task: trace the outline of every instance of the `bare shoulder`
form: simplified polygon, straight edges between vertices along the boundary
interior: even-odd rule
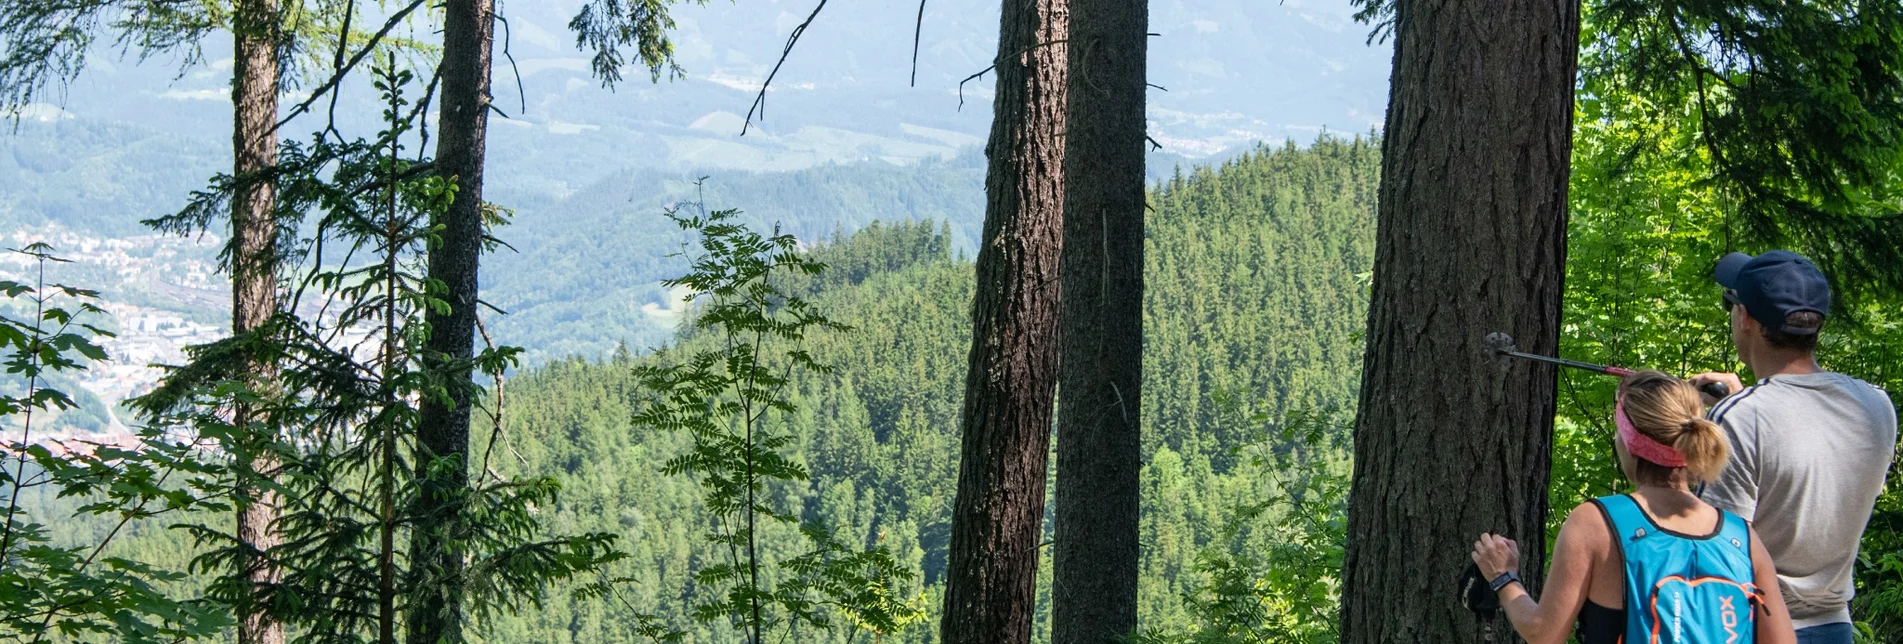
[[[1568,515],[1563,524],[1557,539],[1556,548],[1577,548],[1584,552],[1596,555],[1603,555],[1609,552],[1611,544],[1610,530],[1604,513],[1596,503],[1590,501],[1576,506]]]

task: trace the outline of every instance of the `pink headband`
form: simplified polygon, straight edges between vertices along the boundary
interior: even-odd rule
[[[1687,466],[1685,458],[1679,451],[1637,431],[1623,408],[1623,397],[1621,396],[1615,408],[1615,422],[1621,439],[1630,453],[1639,458],[1658,465],[1675,468]]]

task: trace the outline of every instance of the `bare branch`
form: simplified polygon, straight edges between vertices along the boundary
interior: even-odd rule
[[[411,13],[425,4],[428,0],[412,0],[390,17],[379,31],[354,55],[308,98],[290,111],[270,132],[274,135],[278,129],[289,123],[294,118],[307,112],[313,104],[328,93],[335,91],[349,72],[373,51],[384,38]]]
[[[962,91],[963,86],[970,81],[981,78],[984,74],[994,70],[997,65],[993,64],[971,75],[960,81],[957,91],[959,100],[958,106],[958,110],[962,112],[962,106],[964,102]]]
[[[916,23],[915,22],[914,45],[911,72],[910,85],[916,88],[916,78],[918,63],[918,55],[922,31],[923,16],[926,4],[926,0],[920,0]]]
[[[502,52],[509,62],[518,87],[518,95],[520,102],[520,113],[526,113],[526,92],[519,72],[519,68],[510,51],[510,44],[511,27],[506,19],[498,13],[493,15],[496,21],[501,23],[504,28],[504,40]]]
[[[959,110],[962,111],[963,100],[962,89],[965,83],[980,78],[984,74],[995,70],[997,65],[1007,60],[1021,56],[1034,50],[1049,46],[1067,43],[1069,39],[1058,39],[1034,44],[1019,51],[1007,57],[1000,57],[991,65],[961,80],[958,86]]]
[[[429,148],[429,127],[428,110],[434,99],[434,95],[442,76],[442,69],[439,64],[436,68],[421,100],[417,102],[406,119],[418,124],[420,140],[418,148],[418,158],[420,163],[423,157],[424,151]]]
[[[764,111],[767,92],[773,79],[790,54],[792,50],[803,33],[811,24],[826,4],[827,0],[820,0],[811,13],[802,23],[793,29],[778,61],[763,83],[753,104],[749,110],[741,133],[742,137],[746,134],[756,112],[764,119]]]
[[[333,74],[341,76],[345,61],[355,9],[355,0],[349,0],[346,6],[333,61]],[[335,128],[336,118],[336,111],[340,92],[331,93],[327,114],[326,127],[324,131],[327,135],[335,135],[340,143],[344,140],[343,135]]]

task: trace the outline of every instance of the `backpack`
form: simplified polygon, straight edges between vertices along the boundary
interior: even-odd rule
[[[1625,644],[1750,644],[1754,641],[1755,609],[1762,599],[1754,581],[1749,526],[1738,516],[1722,510],[1719,531],[1709,535],[1687,535],[1662,528],[1627,494],[1594,499],[1611,526],[1624,560],[1626,612]]]

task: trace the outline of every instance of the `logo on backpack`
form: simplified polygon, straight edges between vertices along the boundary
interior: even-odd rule
[[[1737,606],[1751,604],[1758,591],[1754,585],[1720,577],[1708,576],[1691,579],[1672,574],[1659,581],[1650,594],[1650,630],[1648,644],[1737,644],[1742,640],[1741,623]],[[1661,615],[1660,598],[1667,598],[1668,604]],[[1702,634],[1721,632],[1723,640]]]
[[[1725,628],[1727,636],[1727,644],[1735,643],[1739,638],[1736,628],[1738,621],[1733,597],[1726,596],[1721,598],[1721,621]]]

